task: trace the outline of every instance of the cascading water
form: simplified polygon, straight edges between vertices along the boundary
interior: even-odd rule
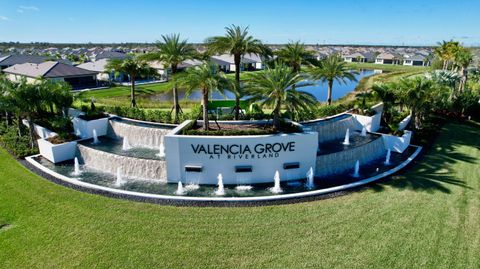
[[[219,174],[217,178],[218,180],[218,187],[215,191],[215,195],[220,196],[226,195],[225,194],[225,193],[223,182],[223,178],[222,174]]]
[[[114,119],[109,121],[109,127],[106,135],[112,138],[124,137],[128,137],[130,143],[136,147],[143,147],[155,149],[158,149],[165,135],[172,130],[171,126],[152,125],[150,126],[141,126],[130,123],[126,121],[119,121]]]
[[[123,151],[127,151],[133,148],[131,147],[133,146],[131,146],[127,137],[124,137],[123,140],[122,149]]]
[[[360,162],[358,159],[355,164],[354,171],[354,172],[352,176],[356,178],[360,177],[359,171],[360,167]]]
[[[283,191],[280,185],[280,175],[278,169],[275,173],[274,178],[274,187],[270,188],[270,191],[275,194],[281,193]]]
[[[388,149],[386,155],[384,164],[386,165],[390,165],[391,164],[390,160],[391,156],[391,151],[392,150]]]
[[[307,183],[306,186],[308,189],[312,189],[315,188],[314,179],[314,174],[313,169],[311,166],[306,175],[307,179]]]
[[[239,185],[235,187],[236,191],[240,192],[244,192],[252,190],[253,186],[249,185]]]
[[[367,131],[364,125],[363,127],[360,135],[363,137],[366,137],[367,133]]]
[[[180,182],[179,180],[177,189],[175,193],[177,195],[184,195],[186,192],[181,181]]]
[[[81,172],[79,162],[77,157],[75,157],[74,160],[74,170],[71,175],[74,176],[79,176],[82,174],[82,170]]]
[[[345,134],[346,129],[349,128],[354,130],[358,127],[358,122],[353,116],[349,115],[341,115],[336,118],[304,124],[304,126],[310,128],[314,131],[318,132],[319,143],[343,138]]]
[[[348,127],[345,134],[345,138],[343,144],[344,145],[350,145],[350,130]]]
[[[98,138],[98,136],[96,130],[97,129],[93,129],[93,144],[99,144],[100,142]]]

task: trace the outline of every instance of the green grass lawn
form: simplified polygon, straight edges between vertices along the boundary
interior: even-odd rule
[[[427,71],[431,69],[430,67],[414,66],[394,65],[386,64],[364,63],[349,63],[347,64],[350,68],[357,69],[370,69],[374,70],[393,71]]]
[[[0,150],[0,227],[9,223],[8,229],[0,229],[0,268],[9,268],[252,268],[451,268],[480,268],[480,135],[480,124],[447,124],[431,149],[413,169],[386,182],[377,184],[358,192],[337,198],[297,204],[248,208],[202,208],[161,206],[114,199],[80,192],[54,184],[28,171],[8,155],[4,150]]]

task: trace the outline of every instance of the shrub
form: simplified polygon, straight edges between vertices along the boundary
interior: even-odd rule
[[[16,128],[11,127],[5,129],[4,133],[0,137],[0,145],[12,154],[18,158],[23,158],[31,155],[38,154],[38,148],[30,148],[30,137],[27,135],[19,136]]]

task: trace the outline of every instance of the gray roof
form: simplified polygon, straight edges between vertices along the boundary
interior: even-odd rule
[[[0,66],[12,66],[16,64],[33,63],[40,63],[45,62],[48,58],[49,57],[34,55],[26,55],[14,54],[12,55],[3,55],[0,59]]]
[[[102,59],[92,62],[87,62],[76,66],[79,68],[81,68],[87,70],[99,72],[105,72],[106,70],[106,66],[108,62],[108,59]]]
[[[124,53],[117,52],[113,51],[105,51],[98,53],[95,57],[95,58],[97,61],[101,59],[125,59],[130,57],[130,56]]]
[[[414,55],[410,55],[404,58],[407,60],[418,61],[425,61],[426,57],[422,55],[418,54]]]
[[[229,54],[224,54],[220,55],[217,55],[209,57],[214,61],[222,65],[231,64],[233,65],[234,63],[234,56]],[[242,63],[244,64],[249,63],[256,63],[257,61],[251,59],[246,57],[242,57],[241,62]]]
[[[98,72],[92,71],[87,70],[69,65],[63,63],[51,61],[47,61],[39,64],[31,63],[18,64],[10,67],[3,70],[5,73],[14,74],[35,78],[39,77],[46,78],[71,77],[76,77],[94,75],[98,74]]]

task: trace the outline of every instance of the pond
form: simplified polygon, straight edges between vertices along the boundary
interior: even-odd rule
[[[363,70],[359,72],[359,74],[355,75],[357,81],[348,81],[344,84],[339,84],[338,82],[334,82],[333,86],[332,97],[333,100],[336,100],[345,96],[354,90],[360,80],[365,77],[370,76],[374,74],[374,70]],[[318,85],[303,87],[298,90],[307,92],[313,94],[319,102],[320,101],[325,102],[327,98],[327,87],[326,83],[322,84],[320,81],[314,82]],[[169,92],[153,95],[149,98],[154,101],[169,101],[173,99],[172,92],[168,91]],[[196,100],[201,100],[201,91],[196,91],[192,92],[190,96],[186,97],[184,90],[179,90],[179,99]],[[225,96],[216,91],[211,94],[210,99],[215,100],[234,99],[234,95],[228,91],[225,92]]]

